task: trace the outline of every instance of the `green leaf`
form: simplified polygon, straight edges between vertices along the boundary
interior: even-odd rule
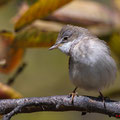
[[[40,21],[36,21],[36,22],[27,28],[21,31],[16,33],[16,35],[14,43],[13,47],[14,46],[20,48],[27,48],[36,47],[34,48],[39,47],[49,47],[55,43],[58,33],[62,27],[63,25],[57,23],[49,22]]]

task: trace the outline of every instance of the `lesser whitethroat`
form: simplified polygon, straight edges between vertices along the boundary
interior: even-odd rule
[[[65,25],[61,30],[59,34],[55,44],[50,48],[49,49],[51,50],[57,48],[61,50],[61,51],[69,56],[69,73],[70,79],[75,86],[76,87],[74,91],[73,90],[74,94],[77,88],[82,88],[86,90],[91,90],[100,92],[104,88],[110,85],[116,79],[116,75],[117,69],[116,64],[114,60],[111,56],[110,50],[105,41],[101,40],[94,35],[87,29],[80,27],[69,25]]]

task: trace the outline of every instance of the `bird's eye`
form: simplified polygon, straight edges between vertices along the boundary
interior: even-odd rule
[[[68,36],[65,36],[64,38],[63,36],[62,43],[66,43],[68,39]]]
[[[68,38],[68,36],[66,36],[65,35],[64,40],[67,40]]]

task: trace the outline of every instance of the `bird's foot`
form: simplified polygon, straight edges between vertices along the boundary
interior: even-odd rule
[[[105,102],[106,100],[110,100],[110,98],[108,97],[104,97],[102,93],[101,92],[100,90],[99,92],[100,96],[99,94],[98,98],[102,99],[105,110],[107,109]],[[108,116],[111,117],[110,113]]]
[[[98,98],[104,100],[102,99],[107,100],[109,101],[111,99],[109,97],[101,96],[99,94]]]
[[[73,98],[72,99],[71,102],[73,105],[74,101],[74,97],[79,95],[78,94],[76,91],[77,90],[77,86],[73,91],[72,93],[69,93],[69,97]]]
[[[104,97],[102,93],[101,92],[100,90],[99,93],[101,95],[97,96],[101,99],[102,99],[104,106],[105,110],[106,108],[106,106],[105,101],[107,97]]]
[[[74,97],[79,95],[78,94],[77,92],[71,92],[73,93],[69,93],[69,97],[72,98],[71,101],[72,105],[74,102]]]

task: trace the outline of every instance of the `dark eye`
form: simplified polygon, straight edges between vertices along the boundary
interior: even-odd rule
[[[62,39],[62,43],[66,43],[68,40],[68,36],[64,36]]]
[[[65,35],[64,40],[67,40],[69,38],[66,36]]]

